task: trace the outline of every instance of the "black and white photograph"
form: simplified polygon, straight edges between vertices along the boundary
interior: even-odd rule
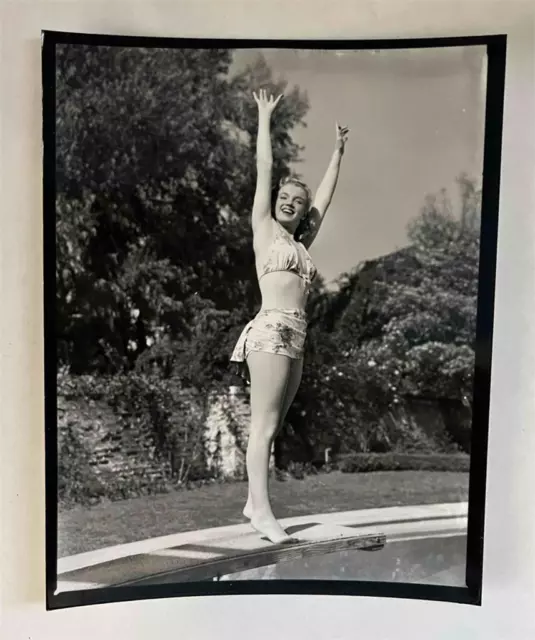
[[[54,608],[145,597],[230,593],[303,593],[384,594],[480,604],[482,552],[502,117],[504,37],[321,43],[181,40],[43,32],[47,534],[48,607]]]

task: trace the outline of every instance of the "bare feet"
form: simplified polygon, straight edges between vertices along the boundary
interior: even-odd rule
[[[260,514],[255,514],[253,507],[251,496],[248,495],[247,501],[242,513],[246,518],[250,520],[251,526],[259,533],[275,544],[280,544],[293,542],[296,540],[288,535],[275,518],[272,512],[269,510]]]
[[[252,503],[250,498],[248,498],[247,502],[244,508],[242,513],[246,518],[251,519],[253,514],[253,512]]]
[[[269,540],[275,544],[281,544],[294,542],[296,540],[289,536],[277,521],[272,514],[266,515],[259,515],[252,513],[250,517],[252,527],[263,536],[267,537]]]

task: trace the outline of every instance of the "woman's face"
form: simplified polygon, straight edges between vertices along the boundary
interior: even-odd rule
[[[297,229],[299,223],[306,214],[308,206],[306,191],[301,186],[290,183],[282,186],[278,193],[275,209],[275,217],[284,227],[293,232]]]

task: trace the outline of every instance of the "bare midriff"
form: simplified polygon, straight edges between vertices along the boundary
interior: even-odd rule
[[[260,278],[259,283],[262,299],[262,310],[269,309],[299,309],[304,311],[306,306],[308,295],[308,287],[305,281],[301,277],[294,273],[285,271],[277,271],[265,274]]]

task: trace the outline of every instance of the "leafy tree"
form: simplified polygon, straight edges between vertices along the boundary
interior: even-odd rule
[[[280,447],[287,458],[295,457],[302,440],[306,440],[308,450],[317,455],[326,447],[360,450],[386,450],[398,442],[409,446],[411,436],[400,421],[390,419],[403,405],[405,396],[427,397],[469,405],[473,380],[479,249],[480,193],[473,182],[463,175],[459,179],[461,195],[461,211],[456,214],[446,192],[428,198],[420,214],[409,226],[410,247],[359,266],[354,271],[341,277],[338,291],[321,293],[315,302],[303,382],[288,418],[290,426],[286,432],[286,443]],[[465,432],[469,424],[457,425],[452,438],[465,448],[468,440]]]
[[[254,153],[257,115],[251,93],[260,83],[274,91],[285,89],[285,82],[274,82],[269,69],[262,59],[230,79],[231,50],[118,48],[64,45],[57,48],[57,231],[61,250],[57,254],[57,324],[60,363],[69,363],[74,372],[97,371],[109,373],[134,367],[142,355],[145,365],[153,350],[155,363],[167,349],[166,366],[184,365],[183,354],[209,366],[209,371],[220,376],[223,354],[218,352],[212,367],[204,357],[193,357],[205,348],[218,333],[199,336],[197,325],[199,312],[226,319],[223,324],[209,323],[209,331],[230,331],[252,312],[260,297],[254,279],[249,216],[255,179]],[[290,132],[302,119],[308,106],[297,89],[290,93],[274,121],[274,154],[278,174],[299,157],[299,149],[291,140]]]

